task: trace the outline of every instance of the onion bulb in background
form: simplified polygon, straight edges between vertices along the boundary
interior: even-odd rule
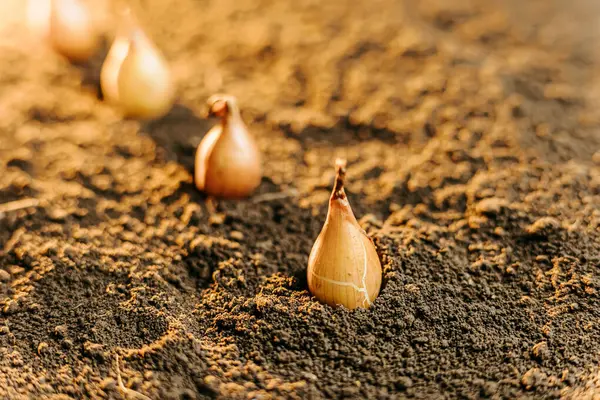
[[[309,257],[307,273],[308,284],[310,292],[320,301],[331,306],[342,305],[349,309],[354,309],[359,307],[368,308],[379,294],[382,278],[382,270],[380,261],[374,244],[357,222],[344,191],[345,161],[337,159],[335,184],[329,200],[329,208],[325,223],[319,235],[314,244]]]
[[[139,26],[128,26],[127,30],[122,30],[115,38],[102,67],[100,79],[103,94],[108,101],[117,104],[127,117],[146,119],[154,119],[162,117],[170,110],[174,102],[175,90],[169,66],[159,50],[146,35]]]
[[[118,104],[119,93],[118,88],[118,80],[120,68],[128,53],[130,42],[128,37],[124,35],[118,35],[114,40],[105,59],[100,72],[100,81],[103,98],[108,102],[114,104]]]
[[[26,18],[28,29],[36,36],[43,39],[45,42],[49,41],[50,19],[53,0],[28,0],[27,5],[27,14]]]
[[[29,0],[28,9],[28,22],[31,29],[49,43],[56,52],[75,62],[84,62],[93,56],[100,47],[100,34],[90,11],[86,5],[79,0]]]
[[[211,196],[226,198],[241,198],[249,196],[260,184],[262,176],[261,155],[258,147],[242,119],[236,98],[229,95],[215,95],[208,99],[209,115],[218,117],[222,120],[208,132],[199,145],[196,153],[195,170],[195,181],[197,188]]]

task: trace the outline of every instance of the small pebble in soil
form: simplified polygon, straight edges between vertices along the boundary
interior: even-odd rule
[[[0,281],[1,281],[5,282],[10,280],[10,274],[6,271],[2,269],[0,269]]]
[[[395,387],[399,390],[405,390],[413,386],[413,382],[410,378],[405,376],[398,377],[395,383]]]
[[[245,240],[244,239],[244,235],[242,232],[236,231],[231,231],[229,235],[232,239],[239,241]]]
[[[111,391],[115,389],[117,384],[116,380],[112,378],[105,378],[105,379],[101,381],[99,385],[102,390],[107,391]]]
[[[508,202],[504,199],[498,198],[487,198],[478,202],[475,208],[477,213],[481,214],[485,214],[492,215],[497,214],[504,208],[508,206]]]
[[[539,361],[541,361],[545,359],[549,356],[549,351],[548,346],[546,341],[542,341],[533,346],[532,351],[533,357]]]
[[[551,233],[555,230],[560,227],[560,222],[552,217],[542,217],[537,220],[532,224],[526,227],[526,231],[529,235],[536,236],[546,236]]]
[[[537,368],[532,368],[525,373],[521,378],[521,382],[525,389],[530,390],[538,386],[542,386],[546,384],[547,380],[547,375]]]
[[[48,347],[48,343],[44,342],[40,342],[38,345],[37,350],[38,355],[41,355],[47,351]]]
[[[57,337],[62,338],[64,338],[65,337],[67,333],[67,329],[68,329],[66,325],[59,325],[54,328],[54,333]]]

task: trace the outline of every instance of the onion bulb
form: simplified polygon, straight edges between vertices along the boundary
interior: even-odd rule
[[[160,118],[170,110],[174,102],[175,92],[169,66],[159,50],[139,27],[134,27],[117,35],[111,47],[102,67],[100,79],[103,95],[108,101],[119,105],[125,115],[129,117],[147,119]]]
[[[115,38],[115,39],[104,61],[100,74],[100,81],[103,98],[110,103],[118,104],[119,93],[118,88],[118,82],[119,72],[122,64],[129,51],[129,40],[126,36],[120,35]]]
[[[344,191],[345,161],[339,160],[336,163],[336,177],[334,187],[329,200],[329,208],[325,223],[319,235],[314,244],[309,257],[307,273],[309,291],[320,301],[331,306],[342,305],[349,309],[354,309],[359,307],[366,308],[372,305],[379,293],[382,280],[382,270],[380,261],[374,244],[357,222]]]
[[[209,115],[218,117],[222,120],[208,132],[199,145],[196,153],[195,170],[195,181],[197,188],[211,196],[227,198],[241,198],[249,196],[259,185],[262,177],[261,156],[258,147],[242,119],[236,98],[229,95],[215,95],[208,99]]]
[[[42,38],[45,42],[49,42],[50,19],[52,7],[52,0],[29,0],[27,4],[27,25],[29,30],[36,36]]]
[[[94,55],[98,49],[100,44],[100,35],[96,27],[89,9],[79,0],[50,0],[48,32],[48,39],[53,49],[58,53],[66,57],[72,61],[79,62],[86,61]]]

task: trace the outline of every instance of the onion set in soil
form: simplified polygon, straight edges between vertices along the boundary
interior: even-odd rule
[[[127,25],[126,29],[121,29],[114,40],[101,70],[100,81],[103,94],[108,101],[119,106],[124,114],[129,117],[145,119],[155,119],[164,116],[171,108],[174,102],[175,93],[174,86],[169,66],[159,50],[139,26]]]
[[[375,245],[358,223],[349,204],[344,188],[345,169],[346,165],[345,160],[337,160],[335,184],[329,200],[329,208],[325,223],[320,234],[314,244],[309,257],[307,275],[309,290],[318,300],[331,306],[342,305],[349,309],[354,309],[359,307],[368,308],[378,296],[382,279],[382,269]]]
[[[101,36],[95,24],[91,12],[86,5],[79,0],[30,0],[28,4],[28,22],[31,29],[48,42],[53,50],[74,62],[84,62],[91,58],[99,49]]]
[[[208,99],[209,115],[220,118],[220,123],[213,127],[205,136],[197,148],[195,166],[195,183],[197,188],[210,196],[225,198],[241,198],[249,196],[260,184],[262,176],[261,156],[259,149],[242,118],[236,98],[230,95],[215,95]]]

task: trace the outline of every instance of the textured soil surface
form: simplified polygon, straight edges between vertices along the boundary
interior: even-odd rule
[[[32,197],[40,200],[40,207],[5,213],[0,221],[0,399],[146,399],[133,390],[153,399],[462,398],[593,398],[600,393],[600,105],[600,65],[596,47],[599,6],[592,1],[557,1],[338,0],[330,1],[146,0],[139,18],[172,64],[179,87],[179,103],[167,117],[150,123],[122,120],[118,111],[97,99],[95,83],[100,58],[88,66],[72,66],[27,35],[21,22],[22,0],[2,0],[0,25],[0,203]],[[352,312],[319,304],[308,294],[305,274],[309,252],[324,220],[336,155],[348,158],[347,192],[360,223],[375,240],[384,270],[384,286],[372,308]],[[209,212],[205,196],[195,190],[192,177],[194,149],[213,122],[202,118],[205,99],[216,91],[237,95],[247,122],[265,155],[265,177],[255,196],[243,201],[218,201],[216,212]]]

